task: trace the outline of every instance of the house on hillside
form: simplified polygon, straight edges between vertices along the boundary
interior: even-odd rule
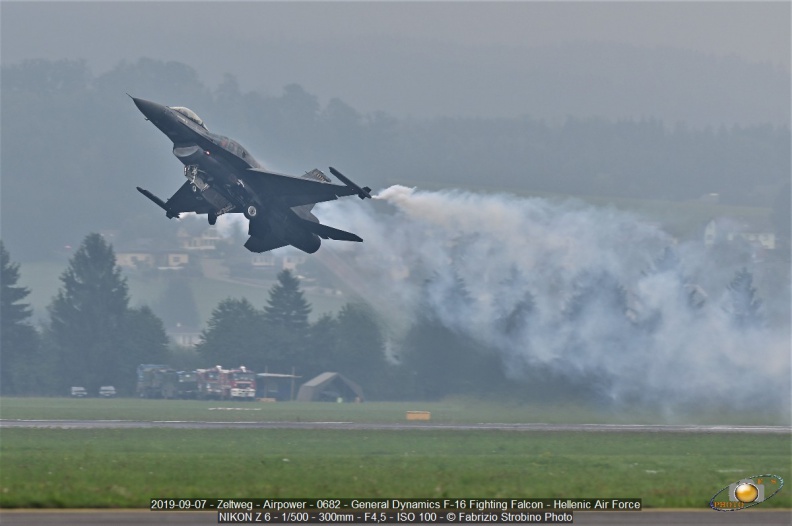
[[[250,260],[252,267],[259,269],[271,269],[279,271],[288,269],[294,271],[297,267],[305,262],[307,258],[304,254],[288,254],[277,255],[271,252],[264,252],[266,253],[253,254]]]
[[[266,252],[264,253],[254,253],[251,258],[251,266],[256,269],[278,269],[279,259],[281,259],[277,257],[271,252]]]
[[[764,261],[770,251],[774,251],[777,246],[776,235],[768,220],[741,221],[719,218],[711,220],[704,228],[704,246],[709,249],[718,244],[744,244],[748,246],[752,260],[756,262]]]
[[[143,270],[151,269],[168,270],[180,270],[187,266],[190,261],[190,257],[187,252],[176,250],[172,251],[160,250],[129,249],[131,250],[123,250],[116,253],[116,262],[119,267],[130,269]]]
[[[285,254],[281,259],[282,262],[281,267],[282,270],[288,270],[295,271],[299,265],[305,264],[307,257],[303,252],[297,253],[293,253]]]
[[[175,327],[170,327],[166,329],[166,333],[172,343],[180,347],[187,348],[194,348],[199,342],[201,338],[201,330],[197,328],[186,327],[178,323]]]
[[[307,258],[304,254],[300,253],[299,254],[280,251],[273,252],[269,252],[248,254],[249,255],[237,254],[226,259],[226,263],[229,268],[231,276],[249,278],[271,279],[281,271],[286,269],[296,272],[299,266],[305,263]]]
[[[179,241],[180,247],[185,250],[194,251],[215,251],[224,240],[215,226],[209,226],[197,235],[192,234],[182,227],[177,234]]]
[[[717,218],[708,222],[704,230],[704,243],[706,247],[710,248],[719,242],[727,242],[744,241],[757,249],[764,250],[774,250],[776,246],[776,237],[768,220],[738,221],[726,218]]]

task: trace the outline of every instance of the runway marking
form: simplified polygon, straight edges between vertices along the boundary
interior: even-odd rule
[[[260,411],[263,409],[261,408],[247,408],[225,407],[211,407],[207,409],[210,410],[219,410],[240,411]]]
[[[633,424],[582,424],[510,423],[446,424],[418,422],[406,423],[366,423],[325,421],[321,422],[303,422],[276,421],[254,422],[174,421],[87,420],[46,420],[0,419],[0,428],[54,428],[71,429],[156,428],[191,429],[236,428],[263,429],[314,429],[353,430],[386,430],[405,431],[409,430],[492,431],[504,431],[527,432],[533,431],[562,432],[597,432],[614,433],[621,432],[650,433],[708,433],[712,434],[729,433],[760,434],[792,434],[792,426],[736,426],[714,425],[655,425]]]

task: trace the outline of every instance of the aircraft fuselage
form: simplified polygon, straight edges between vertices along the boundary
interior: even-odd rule
[[[250,220],[249,233],[252,237],[246,247],[255,252],[269,250],[274,245],[290,244],[308,253],[314,253],[322,245],[319,236],[307,230],[301,220],[318,223],[318,219],[310,211],[313,205],[285,206],[280,202],[277,195],[271,196],[257,190],[249,179],[258,175],[249,171],[264,167],[239,143],[227,137],[208,132],[199,117],[187,108],[165,106],[146,100],[133,98],[134,102],[144,116],[173,141],[173,154],[184,164],[184,175],[188,180],[195,199],[206,203],[197,213],[207,213],[210,224],[214,224],[218,216],[227,213],[242,213]],[[139,190],[166,210],[168,217],[177,217],[179,212],[169,212],[163,202],[148,192]]]

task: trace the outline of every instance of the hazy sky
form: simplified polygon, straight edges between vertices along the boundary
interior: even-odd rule
[[[184,60],[200,57],[200,47],[209,46],[231,53],[241,51],[234,46],[242,41],[254,46],[273,41],[330,41],[348,37],[395,37],[465,45],[474,47],[498,45],[532,47],[581,40],[624,42],[640,46],[670,46],[720,55],[735,54],[751,61],[767,61],[790,68],[790,2],[426,2],[2,2],[3,31],[2,61],[6,62],[29,58],[87,58],[100,69],[114,65],[121,58],[145,55]],[[199,49],[192,47],[200,40]]]
[[[205,84],[215,88],[226,72],[235,75],[244,90],[257,89],[277,95],[283,86],[295,81],[324,100],[335,96],[363,111],[382,110],[399,114],[424,113],[434,105],[441,114],[472,109],[462,107],[476,90],[498,98],[497,82],[491,79],[524,55],[536,56],[543,48],[582,43],[620,43],[644,49],[669,48],[694,51],[716,57],[735,56],[749,62],[771,64],[787,75],[790,69],[790,2],[781,2],[247,2],[2,2],[2,64],[30,58],[85,58],[95,75],[110,69],[122,59],[133,60],[143,57],[184,62],[196,69]],[[456,97],[448,96],[445,81],[474,85]],[[530,82],[530,77],[514,77],[512,83]],[[479,113],[498,112],[484,103]],[[500,70],[485,67],[499,62]],[[444,92],[434,95],[421,93],[433,90]]]

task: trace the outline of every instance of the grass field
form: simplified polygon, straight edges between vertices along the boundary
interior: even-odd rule
[[[790,425],[789,417],[783,418],[777,414],[721,412],[701,412],[671,415],[643,410],[595,410],[575,405],[523,404],[500,404],[464,399],[449,400],[440,402],[384,402],[356,404],[310,403],[275,403],[179,400],[156,400],[129,398],[108,399],[92,398],[81,399],[59,398],[7,398],[0,398],[0,418],[11,419],[104,419],[150,421],[331,421],[387,423],[405,421],[405,411],[431,411],[431,422],[455,424],[476,423],[571,423],[745,425]],[[238,408],[243,410],[217,410],[217,408]]]
[[[145,507],[151,498],[387,497],[570,497],[640,497],[646,507],[703,507],[718,490],[742,476],[768,472],[789,479],[789,441],[787,437],[734,435],[602,434],[425,431],[421,432],[264,430],[175,430],[167,429],[95,430],[5,429],[0,449],[3,464],[0,473],[0,507]],[[782,492],[765,506],[791,507],[790,492]]]
[[[401,497],[532,498],[639,497],[648,508],[704,508],[718,490],[742,477],[770,472],[791,481],[790,435],[591,433],[425,430],[418,431],[302,430],[287,429],[207,430],[147,429],[110,430],[5,429],[0,439],[0,507],[147,507],[150,498]],[[528,419],[528,415],[549,417],[547,408],[500,408],[483,403],[466,406],[459,402],[436,404],[233,404],[262,411],[215,411],[208,407],[230,405],[210,402],[127,400],[15,399],[0,399],[1,418],[105,418],[152,420],[289,420],[402,421],[405,409],[428,409],[434,422],[551,421]],[[786,489],[762,506],[792,508],[792,493]],[[591,422],[582,410],[571,410],[554,421]]]

